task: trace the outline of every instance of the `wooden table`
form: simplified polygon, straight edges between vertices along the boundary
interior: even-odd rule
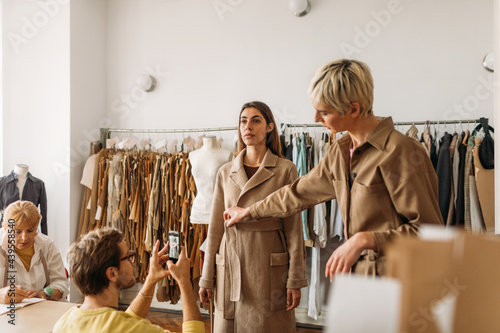
[[[51,332],[58,319],[63,315],[72,307],[78,304],[73,303],[50,301],[44,301],[17,309],[16,308],[15,317],[15,325],[12,325],[7,322],[12,319],[6,314],[0,315],[0,332],[10,333],[19,332],[25,333],[30,332],[36,332],[47,333]]]

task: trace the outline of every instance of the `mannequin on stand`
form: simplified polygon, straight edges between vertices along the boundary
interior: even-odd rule
[[[33,203],[40,211],[42,218],[40,222],[40,226],[42,233],[46,235],[48,234],[47,225],[47,202],[45,186],[43,181],[31,175],[29,171],[29,166],[25,164],[16,164],[10,174],[0,177],[0,211],[2,211],[2,221],[3,219],[3,210],[10,204],[18,200],[29,201]]]
[[[24,164],[16,164],[14,168],[14,172],[17,176],[18,182],[17,181],[17,186],[19,190],[19,198],[17,199],[21,200],[24,187],[27,177],[29,169],[29,166]]]
[[[190,218],[191,223],[200,224],[208,224],[210,220],[210,215],[212,208],[212,204],[215,181],[218,170],[223,164],[231,160],[232,154],[229,150],[218,147],[216,136],[207,136],[203,138],[203,146],[199,149],[194,151],[189,154],[189,158],[192,168],[192,173],[197,189],[197,194],[192,205]]]

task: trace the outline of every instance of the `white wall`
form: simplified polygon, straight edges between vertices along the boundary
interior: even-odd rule
[[[69,246],[70,210],[68,200],[70,191],[69,172],[63,172],[58,165],[65,163],[66,153],[70,149],[69,111],[70,107],[69,24],[69,5],[63,0],[42,2],[28,1],[3,0],[2,24],[3,48],[2,58],[3,66],[3,98],[2,111],[3,117],[2,138],[3,173],[8,174],[18,162],[29,165],[31,173],[45,182],[48,200],[48,229],[58,248],[64,253]]]
[[[106,108],[106,3],[101,0],[71,1],[70,14],[70,68],[71,72],[70,87],[71,92],[70,143],[71,150],[67,154],[67,161],[69,161],[70,181],[70,196],[69,200],[70,214],[70,228],[69,239],[72,241],[76,239],[81,205],[83,194],[83,187],[80,183],[84,164],[89,155],[91,141],[100,140],[99,127],[110,126],[102,121]],[[75,287],[71,289],[72,302],[81,297]]]
[[[169,0],[108,0],[107,68],[108,72],[108,116],[116,126],[135,128],[190,128],[204,126],[235,126],[240,105],[250,100],[262,100],[270,105],[280,121],[300,123],[313,121],[313,111],[306,95],[307,86],[315,70],[328,61],[343,57],[357,58],[367,62],[372,69],[375,82],[375,114],[392,115],[396,121],[462,119],[493,116],[492,74],[483,69],[481,63],[485,54],[493,49],[493,2],[466,0],[417,1],[403,0],[324,1],[311,0],[312,10],[306,17],[295,18],[288,9],[287,1]],[[156,71],[161,83],[155,92],[139,95],[134,79],[149,68]],[[231,9],[219,14],[214,5],[222,3]]]

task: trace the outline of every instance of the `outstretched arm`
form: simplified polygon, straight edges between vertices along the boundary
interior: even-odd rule
[[[233,225],[247,218],[258,220],[266,218],[284,218],[320,203],[330,200],[336,197],[335,189],[333,184],[333,180],[330,168],[334,162],[331,157],[325,156],[316,167],[311,170],[308,174],[298,179],[291,184],[281,188],[269,195],[264,199],[244,209],[237,207],[231,207],[224,212],[224,218],[229,226]]]
[[[155,289],[156,283],[170,274],[169,270],[165,269],[162,265],[168,261],[168,255],[166,253],[168,246],[168,242],[160,252],[159,250],[159,239],[156,242],[150,258],[149,271],[143,286],[141,289],[140,294],[135,297],[129,307],[135,314],[146,319],[152,301]]]

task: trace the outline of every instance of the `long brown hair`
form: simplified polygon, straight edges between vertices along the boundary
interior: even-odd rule
[[[272,152],[279,157],[283,157],[282,152],[281,144],[277,129],[277,125],[275,121],[271,110],[265,103],[257,101],[253,101],[245,104],[242,107],[239,116],[239,124],[241,120],[241,115],[244,110],[248,108],[254,108],[260,111],[265,120],[267,125],[273,122],[274,126],[272,131],[267,134],[266,143],[266,147],[271,149]],[[242,151],[247,146],[243,141],[240,130],[238,124],[238,153]]]

